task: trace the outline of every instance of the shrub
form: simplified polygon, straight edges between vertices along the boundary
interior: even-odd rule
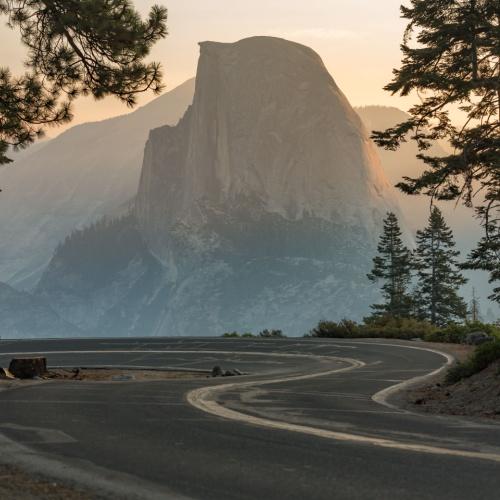
[[[271,330],[265,329],[259,333],[259,337],[264,338],[286,338],[281,330]]]
[[[482,371],[496,361],[500,360],[500,341],[494,341],[483,344],[477,348],[467,361],[455,365],[447,372],[446,381],[449,385],[460,381]]]
[[[478,331],[483,331],[491,336],[497,337],[500,341],[500,328],[498,325],[479,322],[470,322],[465,325],[467,329],[467,333]]]
[[[476,372],[482,371],[483,370],[496,361],[500,360],[500,341],[494,341],[483,344],[477,348],[472,358],[473,360],[473,367]]]
[[[438,328],[427,322],[411,318],[397,318],[385,316],[375,319],[365,320],[365,325],[362,326],[361,329],[365,337],[378,338],[386,338],[408,340],[415,338],[424,339],[434,333]]]
[[[477,323],[470,323],[463,325],[451,324],[444,328],[438,327],[427,322],[411,318],[397,318],[385,315],[366,318],[363,325],[345,319],[339,322],[321,320],[318,325],[305,336],[316,338],[380,338],[410,340],[416,338],[430,342],[455,343],[462,343],[468,334],[475,331],[483,331],[496,338],[500,339],[500,328],[495,325]]]
[[[240,336],[241,335],[237,332],[227,332],[222,335],[222,337],[227,338],[239,338]]]
[[[348,320],[343,320],[338,323],[330,321],[322,320],[318,324],[309,334],[308,337],[323,338],[359,338],[359,328],[356,322]]]
[[[424,340],[431,342],[454,343],[460,343],[464,342],[466,335],[470,332],[466,325],[451,324],[444,328],[437,328],[425,335]]]

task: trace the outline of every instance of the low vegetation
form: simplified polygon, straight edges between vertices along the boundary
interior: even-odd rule
[[[500,341],[500,327],[494,325],[477,322],[472,322],[464,324],[451,324],[444,327],[435,326],[428,322],[410,318],[398,318],[386,316],[375,318],[368,318],[361,324],[348,320],[343,320],[339,322],[327,321],[320,321],[316,327],[308,333],[305,337],[322,338],[345,338],[349,339],[364,338],[383,338],[408,340],[417,339],[429,342],[458,343],[464,343],[469,333],[480,331],[484,332]]]
[[[257,335],[252,334],[254,333],[246,332],[247,333],[229,332],[225,333],[221,336],[224,338],[286,338],[286,337],[281,330],[276,330],[274,329],[270,330],[266,329],[262,331]]]
[[[496,338],[500,340],[500,325],[485,324],[480,322],[479,302],[474,289],[471,305],[467,304],[459,294],[460,289],[467,281],[461,273],[460,254],[455,248],[454,236],[438,207],[433,207],[426,227],[416,233],[417,248],[412,251],[406,246],[397,216],[389,211],[386,218],[371,272],[367,275],[368,281],[380,284],[381,302],[372,306],[372,313],[360,324],[347,319],[338,322],[322,321],[306,336],[320,338],[383,338],[448,343],[480,343],[467,338],[469,334],[481,332],[485,340]]]
[[[470,377],[484,370],[494,363],[500,360],[500,338],[497,338],[495,341],[489,342],[477,347],[473,354],[464,362],[455,364],[448,372],[446,378],[446,384],[453,384]],[[500,364],[499,366],[498,375],[500,375]]]

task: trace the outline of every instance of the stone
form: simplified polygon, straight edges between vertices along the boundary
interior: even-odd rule
[[[482,331],[475,331],[477,332],[472,332],[465,337],[465,343],[469,345],[480,345],[484,343],[488,342],[492,340],[492,337],[487,334],[486,332]]]
[[[9,372],[15,377],[21,379],[32,379],[38,377],[43,377],[47,372],[47,360],[43,357],[37,357],[35,358],[15,358],[11,360],[9,367]]]

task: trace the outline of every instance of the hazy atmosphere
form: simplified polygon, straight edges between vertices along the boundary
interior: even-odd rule
[[[166,92],[195,75],[199,53],[198,42],[209,40],[224,42],[233,42],[249,36],[260,35],[276,36],[306,44],[318,52],[324,60],[326,65],[353,105],[375,104],[396,106],[404,108],[410,104],[408,100],[391,96],[382,90],[400,59],[399,46],[405,26],[399,11],[400,0],[385,0],[378,2],[367,0],[311,0],[304,9],[304,2],[292,0],[212,0],[208,2],[197,0],[173,0],[162,3],[168,7],[169,15],[168,25],[169,35],[152,49],[152,58],[162,63],[165,73]],[[99,120],[126,112],[125,108],[112,97],[97,103],[90,99],[81,99],[75,106],[75,120],[72,125],[92,120]],[[18,34],[4,27],[1,32],[0,59],[14,71],[21,71],[25,50],[18,41]],[[144,14],[157,2],[153,0],[140,0],[136,7]],[[153,98],[149,93],[140,97],[139,103],[146,103]],[[60,133],[65,127],[48,130],[50,136]]]
[[[500,491],[500,93],[499,0],[57,0],[0,0],[0,473],[0,499],[211,500],[494,500]]]

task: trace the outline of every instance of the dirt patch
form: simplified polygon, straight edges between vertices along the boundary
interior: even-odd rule
[[[45,381],[77,381],[100,382],[139,382],[173,380],[184,380],[203,379],[209,377],[210,373],[202,371],[175,371],[153,370],[118,369],[96,368],[88,368],[66,369],[50,369],[47,374],[43,377],[30,380],[12,379],[0,379],[0,391],[24,387],[38,384]]]
[[[134,381],[174,380],[187,379],[208,378],[208,373],[202,372],[180,371],[146,370],[138,370],[116,369],[77,368],[73,369],[51,369],[44,379],[55,380],[97,381],[115,382]]]
[[[105,498],[93,493],[86,491],[79,488],[63,484],[50,479],[24,472],[20,469],[13,466],[0,464],[0,497],[5,499],[12,498],[27,500],[97,500]]]
[[[486,369],[479,373],[452,385],[444,385],[443,377],[433,383],[409,391],[405,398],[407,408],[413,411],[420,411],[428,413],[467,416],[495,419],[500,421],[500,362],[495,362]]]
[[[444,352],[451,355],[459,361],[463,361],[468,358],[470,354],[472,354],[475,348],[476,347],[468,345],[460,344],[443,343],[423,342],[417,342],[413,341],[408,343],[406,341],[404,344],[408,345],[410,344],[416,347],[421,347]]]

